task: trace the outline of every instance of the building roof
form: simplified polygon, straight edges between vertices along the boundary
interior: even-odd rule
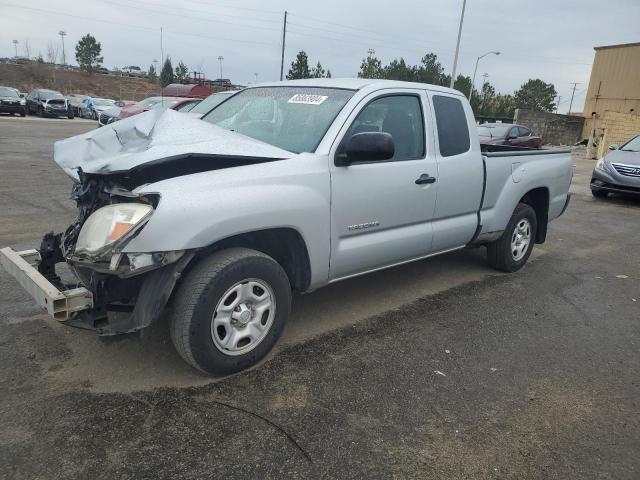
[[[594,47],[594,50],[612,49],[617,48],[638,47],[640,47],[640,42],[635,42],[637,43],[618,44],[603,46]]]

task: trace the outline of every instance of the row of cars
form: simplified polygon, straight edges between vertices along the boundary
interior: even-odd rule
[[[74,94],[66,96],[57,91],[45,89],[36,89],[27,94],[22,93],[13,87],[0,86],[0,113],[16,114],[24,117],[28,114],[33,114],[42,117],[66,117],[70,119],[77,117],[97,120],[100,126],[156,108],[168,108],[183,112],[189,112],[202,102],[200,115],[207,112],[235,91],[225,92],[219,92],[204,99],[200,98],[165,96],[155,96],[147,98],[139,102],[123,100],[116,100],[104,98],[95,98],[85,95]]]

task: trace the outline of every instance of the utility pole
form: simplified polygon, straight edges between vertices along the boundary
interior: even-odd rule
[[[14,39],[12,42],[14,46],[15,50],[15,57],[19,56],[18,55],[17,50],[17,46],[19,42],[19,41]]]
[[[567,113],[570,114],[571,114],[572,106],[574,98],[575,91],[578,84],[581,84],[578,82],[573,82],[571,83],[573,86],[572,92],[569,109]]]
[[[280,81],[284,80],[283,79],[284,62],[285,48],[286,37],[287,15],[287,11],[285,11],[284,14],[283,32],[282,41],[281,63],[280,70]]]
[[[217,58],[219,62],[220,74],[220,80],[222,80],[222,62],[224,59],[224,57],[222,56],[218,56]]]
[[[463,0],[463,5],[461,14],[459,27],[456,48],[454,58],[453,66],[450,84],[450,88],[454,87],[455,78],[457,66],[458,57],[460,44],[462,30],[464,17],[466,5],[466,0]]]
[[[67,34],[64,30],[60,30],[59,33],[60,37],[61,35],[62,45],[62,55],[63,65],[66,65],[66,60],[65,49],[64,38]]]
[[[558,98],[555,111],[556,115],[558,112],[559,105],[561,101],[561,99],[562,97],[559,95],[558,94]]]

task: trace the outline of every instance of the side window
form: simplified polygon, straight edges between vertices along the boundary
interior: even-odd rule
[[[385,132],[390,134],[393,138],[395,146],[395,153],[390,161],[418,159],[424,157],[425,151],[425,140],[423,116],[419,97],[414,95],[392,95],[379,98],[369,103],[362,109],[345,135],[345,140],[355,134],[366,132]]]
[[[519,129],[519,136],[522,137],[530,136],[531,135],[531,131],[527,128],[523,127],[518,127]]]
[[[434,111],[437,125],[440,153],[442,157],[446,157],[460,154],[468,151],[470,147],[469,129],[465,112],[462,103],[459,99],[451,97],[439,95],[433,95]]]

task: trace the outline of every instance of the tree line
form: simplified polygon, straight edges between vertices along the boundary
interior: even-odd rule
[[[555,107],[556,89],[552,83],[546,83],[540,79],[530,79],[512,94],[497,93],[494,86],[485,80],[479,90],[473,87],[471,77],[459,74],[454,81],[454,88],[469,97],[473,111],[477,116],[496,117],[512,117],[516,108],[529,109],[539,111],[553,111]],[[451,76],[445,72],[435,53],[426,53],[418,65],[410,65],[402,58],[394,59],[384,66],[378,57],[370,55],[362,60],[358,74],[359,78],[385,79],[425,83],[444,86],[450,86]],[[325,72],[320,63],[314,68],[309,69],[307,53],[300,51],[291,65],[287,79],[330,77],[330,70]]]

